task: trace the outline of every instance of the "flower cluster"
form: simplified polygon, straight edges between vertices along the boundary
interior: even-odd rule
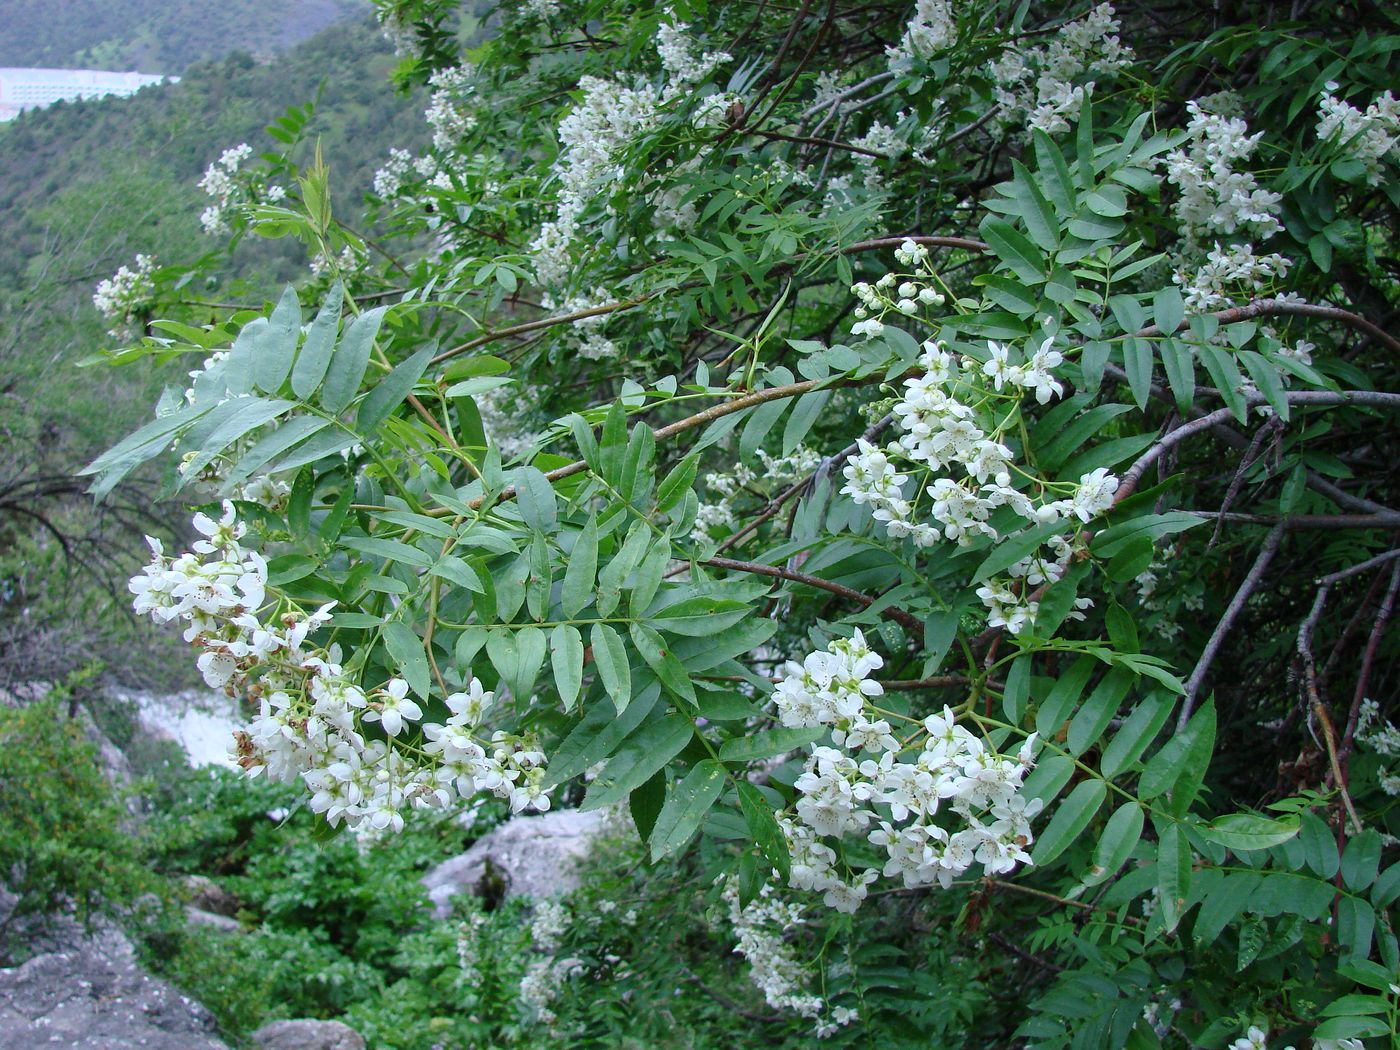
[[[891,71],[901,72],[910,68],[914,60],[927,60],[939,51],[949,46],[955,39],[956,25],[950,0],[916,0],[915,14],[908,24],[898,45],[885,47]]]
[[[720,92],[707,96],[698,103],[692,116],[692,124],[698,129],[718,129],[731,123],[731,115],[742,101],[739,95],[726,92]]]
[[[215,235],[228,232],[228,211],[242,199],[242,191],[235,179],[241,165],[252,153],[252,148],[246,142],[223,151],[218,160],[209,166],[198,185],[214,202],[203,211],[200,217],[201,225],[207,234]]]
[[[1022,349],[989,340],[985,360],[952,355],[941,342],[926,341],[920,361],[924,374],[906,378],[904,395],[893,405],[892,418],[901,436],[881,447],[862,437],[857,452],[845,466],[842,493],[869,510],[891,538],[910,538],[917,547],[931,547],[948,540],[965,547],[981,536],[998,542],[1026,529],[1061,522],[1086,524],[1112,507],[1119,481],[1104,468],[1097,468],[1074,482],[1055,482],[1035,477],[1018,464],[1004,439],[1019,424],[1021,399],[1031,393],[1041,405],[1065,392],[1056,372],[1065,359],[1049,335]],[[1018,633],[1032,623],[1038,607],[1029,590],[1060,578],[1075,554],[1074,545],[1055,535],[1046,541],[1050,553],[1037,552],[1009,568],[1009,579],[990,581],[977,592],[990,612],[990,624]],[[891,311],[908,316],[942,297],[919,278],[888,274],[874,285],[859,284],[852,290],[861,301],[857,335],[884,330],[881,318]],[[1002,508],[1010,508],[1023,523],[1012,531],[992,525],[992,516]],[[900,248],[901,262],[923,263],[927,253],[912,241]]]
[[[445,154],[459,146],[464,138],[475,126],[475,116],[467,106],[472,91],[471,80],[473,69],[463,66],[439,70],[432,75],[429,82],[432,92],[424,118],[433,131],[433,146]]]
[[[374,193],[381,198],[387,200],[398,195],[405,184],[421,173],[418,168],[419,160],[406,150],[391,147],[389,161],[375,172],[372,185]]]
[[[1084,79],[1092,74],[1108,75],[1131,63],[1134,53],[1118,37],[1119,23],[1111,3],[1100,3],[1083,18],[1064,25],[1048,43],[1027,49],[1012,47],[987,66],[994,85],[993,96],[999,108],[998,120],[1006,127],[1024,120],[1028,127],[1054,134],[1066,131],[1077,117],[1086,97],[1092,94],[1096,82]]]
[[[1256,1025],[1251,1025],[1244,1034],[1232,1042],[1226,1050],[1268,1050],[1267,1031]],[[1338,1039],[1314,1038],[1312,1042],[1313,1050],[1366,1050],[1361,1039],[1344,1037]],[[1291,1044],[1283,1050],[1296,1050]]]
[[[154,272],[157,264],[152,255],[136,254],[133,267],[122,265],[111,277],[98,282],[92,300],[94,307],[112,324],[108,333],[115,339],[127,341],[135,338],[138,333],[136,326],[139,313],[149,305],[155,294]]]
[[[1400,731],[1391,721],[1381,721],[1378,704],[1373,700],[1365,699],[1360,709],[1355,739],[1382,759],[1389,760],[1400,759]],[[1383,791],[1389,796],[1400,796],[1400,770],[1383,767],[1379,772],[1379,783]]]
[[[779,486],[789,485],[817,470],[822,462],[822,455],[800,444],[790,454],[774,457],[761,448],[756,450],[755,455],[763,469],[759,471],[744,463],[737,463],[732,471],[723,473],[713,472],[706,475],[705,483],[719,497],[717,501],[703,503],[699,506],[691,537],[699,542],[717,541],[723,533],[732,531],[740,525],[735,504],[745,494],[765,496],[776,495]]]
[[[197,664],[208,686],[245,694],[259,703],[259,716],[236,736],[236,760],[249,773],[284,782],[302,781],[311,793],[310,808],[334,824],[372,831],[401,830],[407,807],[442,808],[486,790],[510,801],[512,810],[550,808],[542,785],[546,758],[531,741],[498,731],[486,738],[481,723],[495,697],[471,677],[465,690],[448,695],[446,723],[422,722],[420,746],[399,740],[425,713],[402,679],[392,678],[382,688],[365,690],[339,665],[337,653],[310,646],[309,638],[330,621],[333,602],[309,614],[269,592],[266,560],[241,545],[246,530],[228,501],[219,520],[196,514],[193,525],[204,538],[177,559],[166,558],[159,542],[148,538],[154,558],[130,583],[135,611],[160,623],[185,622],[185,639],[201,651]],[[366,727],[377,723],[384,738],[366,738]]]
[[[663,69],[667,76],[671,94],[686,85],[699,84],[715,72],[718,67],[733,60],[729,53],[722,51],[707,51],[696,55],[695,45],[687,33],[688,26],[677,25],[672,21],[664,21],[658,25],[656,47]],[[668,19],[673,19],[674,15],[668,12]]]
[[[539,435],[524,429],[520,423],[521,409],[518,397],[506,386],[500,386],[475,395],[473,399],[478,408],[484,432],[506,460],[516,458],[531,449],[539,439]]]
[[[1384,173],[1383,160],[1400,146],[1400,103],[1389,90],[1377,98],[1363,111],[1331,94],[1338,88],[1335,83],[1329,82],[1319,104],[1319,117],[1316,130],[1320,141],[1335,143],[1344,155],[1359,162],[1364,169],[1367,185],[1381,186]]]
[[[618,347],[602,333],[610,318],[609,313],[599,313],[592,316],[580,318],[571,322],[564,344],[565,348],[588,360],[602,360],[616,357],[619,353]],[[569,314],[615,305],[617,300],[603,288],[598,287],[587,293],[574,296],[560,302],[547,295],[542,299],[542,306],[549,310]]]
[[[683,27],[664,20],[657,30],[657,51],[668,80],[663,88],[644,83],[633,85],[586,75],[578,80],[583,97],[558,126],[559,153],[553,169],[559,183],[556,216],[543,224],[531,246],[537,277],[544,284],[564,284],[572,269],[567,250],[576,242],[583,213],[607,182],[621,174],[615,157],[627,143],[656,125],[662,105],[710,75],[720,65],[733,59],[726,52],[704,52],[698,55]]]
[[[741,906],[737,879],[730,877],[720,894],[737,941],[735,952],[749,961],[751,981],[764,995],[769,1007],[792,1011],[803,1017],[816,1020],[815,1035],[824,1039],[859,1018],[856,1010],[838,1006],[822,1016],[828,1005],[822,997],[805,992],[804,985],[814,977],[799,960],[787,936],[804,923],[804,908],[799,904],[781,899],[769,885],[764,885],[753,900]]]
[[[405,20],[403,14],[393,5],[377,6],[375,14],[383,36],[393,47],[396,56],[416,59],[422,57],[422,45],[414,26]]]
[[[852,139],[852,145],[879,155],[887,160],[896,160],[909,150],[909,144],[896,128],[877,121],[862,136]],[[879,158],[860,153],[855,159],[856,166],[863,178],[864,187],[870,192],[878,192],[884,185],[877,167]],[[896,115],[896,120],[903,121],[906,115],[902,112]]]
[[[1200,266],[1193,268],[1179,265],[1173,273],[1173,282],[1183,289],[1183,298],[1188,312],[1203,313],[1229,306],[1242,292],[1248,297],[1252,293],[1260,293],[1285,276],[1292,264],[1291,260],[1279,254],[1256,255],[1251,245],[1247,243],[1223,246],[1217,241]]]
[[[810,654],[802,664],[790,663],[773,696],[784,726],[831,727],[834,747],[815,747],[794,787],[801,795],[795,807],[796,819],[780,817],[792,859],[791,885],[824,894],[824,903],[842,912],[854,912],[880,874],[872,868],[843,878],[837,871],[838,853],[822,840],[857,834],[887,854],[883,875],[902,878],[904,886],[948,885],[977,862],[990,874],[1004,874],[1029,861],[1030,822],[1042,805],[1018,794],[1024,774],[1033,764],[1035,736],[1029,737],[1015,758],[1001,755],[956,722],[950,708],[921,720],[880,712],[872,703],[884,690],[867,676],[884,664],[857,630],[850,640],[836,640],[826,650]],[[890,716],[916,727],[914,735],[903,742],[893,733]],[[941,809],[957,816],[959,827],[951,831],[936,820]]]
[[[1168,154],[1166,161],[1167,180],[1181,192],[1173,213],[1189,239],[1238,234],[1265,238],[1283,229],[1277,217],[1280,208],[1281,194],[1260,188],[1252,171],[1236,169],[1252,157],[1263,134],[1248,135],[1245,120],[1214,111],[1229,107],[1230,99],[1194,100],[1186,105],[1190,116],[1184,146]]]
[[[531,940],[538,950],[551,953],[559,947],[562,935],[569,927],[570,916],[567,907],[558,900],[550,899],[536,902],[531,923]]]
[[[536,1022],[551,1027],[559,1020],[550,1006],[558,997],[560,987],[567,981],[583,972],[584,968],[582,961],[573,958],[561,959],[546,958],[532,962],[521,979],[518,990],[520,1000]]]
[[[631,88],[617,82],[586,75],[579,80],[583,98],[561,122],[558,131],[560,150],[554,169],[559,181],[556,216],[544,224],[531,246],[538,278],[545,284],[563,283],[572,269],[567,251],[577,238],[581,216],[601,185],[618,173],[614,155],[633,137],[654,125],[661,94],[649,84]]]

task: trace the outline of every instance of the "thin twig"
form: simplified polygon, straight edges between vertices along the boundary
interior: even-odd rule
[[[1392,567],[1388,586],[1368,639],[1341,744],[1338,759],[1344,773],[1353,745],[1361,707],[1366,697],[1376,654],[1380,641],[1387,627],[1394,608],[1397,592],[1400,588],[1400,562],[1396,562]]]
[[[1269,533],[1254,563],[1236,592],[1203,651],[1186,685],[1182,709],[1177,721],[1178,733],[1184,730],[1193,712],[1198,694],[1211,665],[1235,621],[1260,583],[1264,573],[1279,547],[1286,530],[1280,522]]]
[[[1324,744],[1328,756],[1332,779],[1357,834],[1361,833],[1363,826],[1350,797],[1344,772],[1341,765],[1337,735],[1319,691],[1312,643],[1313,635],[1332,585],[1400,558],[1400,548],[1396,548],[1345,569],[1327,575],[1319,579],[1319,586],[1312,608],[1300,627],[1297,639],[1297,648],[1303,667],[1303,682],[1310,712],[1322,728]]]
[[[709,566],[760,575],[802,584],[826,591],[868,607],[876,602],[878,598],[822,578],[783,567],[725,558],[709,558],[700,563]],[[918,619],[901,609],[886,607],[881,614],[897,622],[916,637],[922,637],[923,625]]]

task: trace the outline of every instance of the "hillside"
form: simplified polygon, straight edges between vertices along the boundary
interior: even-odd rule
[[[75,640],[124,629],[93,582],[104,574],[119,588],[139,553],[132,545],[153,523],[120,527],[95,515],[71,473],[149,409],[164,383],[179,380],[188,364],[149,369],[76,368],[76,363],[112,342],[91,300],[95,284],[140,253],[152,254],[164,265],[187,265],[210,253],[214,275],[188,291],[190,300],[255,301],[269,289],[306,273],[306,250],[295,241],[246,241],[230,253],[202,232],[198,215],[209,199],[196,186],[205,168],[226,148],[247,141],[257,152],[283,148],[264,132],[265,126],[290,106],[317,103],[294,161],[306,162],[318,139],[329,168],[338,212],[352,214],[391,146],[416,147],[422,101],[396,94],[387,81],[395,60],[370,19],[339,23],[262,65],[245,52],[190,66],[180,83],[145,90],[133,98],[89,100],[26,112],[0,135],[0,433],[15,453],[0,465],[0,618],[0,649],[21,660],[29,637],[41,639],[43,657],[65,664],[66,642],[45,636],[45,622],[62,622]],[[50,531],[31,517],[35,509],[93,559],[75,574],[64,568]],[[121,670],[138,678],[143,673],[130,658]],[[24,509],[5,514],[7,502]]]
[[[196,0],[10,0],[4,6],[5,31],[0,34],[0,66],[43,66],[179,73],[195,62],[219,58],[236,48],[264,57],[287,50],[339,21],[367,13],[369,6],[364,0],[231,0],[216,5]]]

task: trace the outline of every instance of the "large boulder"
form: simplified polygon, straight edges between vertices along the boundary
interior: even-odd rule
[[[544,898],[565,894],[579,887],[576,865],[588,852],[591,842],[605,829],[609,815],[604,811],[559,810],[536,816],[516,816],[478,840],[466,852],[434,867],[421,879],[434,906],[434,917],[443,919],[450,914],[450,898],[457,894],[466,893]]]
[[[215,1036],[215,1019],[203,1006],[140,969],[128,939],[110,927],[96,936],[60,950],[37,955],[18,967],[0,970],[0,1050],[39,1050],[48,1046],[78,1050],[227,1050],[226,1045]]]
[[[366,1045],[362,1036],[349,1026],[337,1021],[298,1019],[272,1022],[255,1031],[251,1037],[252,1044],[262,1050],[365,1050]]]

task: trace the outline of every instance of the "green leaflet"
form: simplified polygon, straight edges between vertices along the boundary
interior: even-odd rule
[[[424,347],[404,361],[372,387],[361,404],[356,419],[356,429],[362,434],[367,435],[377,427],[405,400],[431,361],[435,348],[432,344]]]
[[[671,714],[646,724],[623,743],[591,785],[580,808],[586,810],[600,808],[620,801],[662,769],[682,750],[692,737],[695,726],[688,717],[680,714]]]
[[[258,330],[250,348],[254,380],[258,387],[269,393],[274,393],[282,386],[291,368],[300,330],[301,311],[295,288],[289,284],[285,289],[266,326]]]
[[[339,326],[344,295],[342,285],[337,281],[332,286],[308,332],[292,369],[291,382],[293,393],[303,401],[309,401],[321,384],[330,362]]]
[[[401,621],[394,620],[384,625],[383,634],[386,647],[394,664],[415,694],[426,700],[430,692],[430,680],[429,667],[422,641],[410,627]]]
[[[1107,788],[1102,781],[1094,779],[1081,782],[1059,805],[1048,826],[1042,831],[1035,844],[1032,854],[1033,862],[1038,866],[1048,865],[1076,840],[1096,814],[1106,796]]]
[[[549,641],[552,671],[561,702],[567,711],[576,703],[581,687],[584,658],[584,647],[581,635],[577,628],[568,624],[559,624],[552,630]]]
[[[627,651],[620,637],[614,628],[606,624],[598,623],[593,625],[591,633],[592,654],[605,688],[620,713],[625,710],[631,698],[631,676]]]
[[[320,397],[322,407],[331,414],[338,414],[346,408],[357,394],[371,355],[386,309],[379,307],[366,312],[353,320],[343,334],[340,342],[332,354]]]
[[[569,553],[560,595],[560,604],[565,616],[570,618],[575,617],[592,599],[595,578],[597,573],[599,540],[596,516],[591,516],[585,526],[577,535],[573,548]]]
[[[704,817],[723,790],[726,780],[725,767],[715,759],[705,759],[695,765],[682,781],[674,782],[668,790],[666,800],[653,826],[649,842],[652,860],[656,861],[683,849],[696,833]]]

